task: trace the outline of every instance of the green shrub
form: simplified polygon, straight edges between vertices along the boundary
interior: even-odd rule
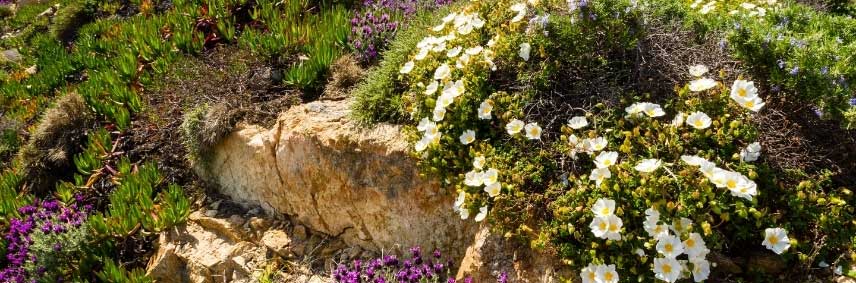
[[[469,14],[485,20],[483,26],[452,38],[444,36],[456,26],[443,25],[438,14],[432,23],[413,27],[421,36],[398,38],[380,65],[357,91],[355,114],[367,121],[399,120],[406,123],[405,133],[412,142],[422,171],[445,181],[446,187],[459,195],[455,208],[464,219],[489,220],[507,237],[525,241],[530,247],[557,256],[570,267],[583,273],[591,266],[614,266],[622,279],[655,282],[654,262],[666,261],[657,245],[661,238],[646,227],[669,231],[679,240],[705,241],[695,256],[681,256],[697,274],[676,274],[698,280],[709,275],[708,253],[738,258],[764,252],[765,232],[784,227],[789,246],[779,259],[795,267],[792,276],[824,259],[839,263],[847,258],[856,243],[852,191],[831,182],[829,173],[811,174],[773,169],[763,159],[749,160],[759,136],[753,113],[763,109],[763,100],[775,97],[762,89],[758,100],[745,101],[735,97],[742,89],[734,77],[749,81],[747,75],[718,69],[704,75],[680,74],[679,85],[647,87],[633,80],[640,63],[635,50],[646,29],[644,18],[653,12],[630,1],[590,1],[567,14],[567,4],[544,1],[543,5],[512,1],[486,1],[455,8],[452,12],[465,12],[463,22],[478,23]],[[739,280],[774,280],[761,270],[745,269]],[[589,120],[586,127],[573,127],[568,120],[578,115]],[[454,53],[457,45],[472,52],[469,62]],[[616,225],[617,229],[599,234],[599,221]],[[593,208],[610,200],[616,204],[607,213]],[[696,123],[696,117],[708,117],[711,121]],[[696,62],[675,62],[688,67]],[[492,109],[487,116],[479,108]],[[426,32],[436,25],[439,32]]]
[[[73,40],[76,35],[77,29],[84,24],[94,19],[94,15],[97,9],[95,1],[89,0],[80,0],[76,1],[70,1],[60,8],[56,13],[49,28],[49,32],[55,37],[65,42],[69,42]]]

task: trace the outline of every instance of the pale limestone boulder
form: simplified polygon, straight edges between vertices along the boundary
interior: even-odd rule
[[[216,146],[209,171],[199,174],[212,177],[219,185],[221,192],[238,201],[262,206],[271,215],[285,214],[314,231],[340,237],[349,245],[375,251],[406,248],[417,245],[426,250],[438,248],[458,258],[472,240],[476,227],[472,221],[462,221],[452,209],[455,194],[442,188],[438,182],[420,176],[415,160],[409,156],[410,146],[404,139],[399,126],[384,124],[365,129],[350,119],[349,100],[319,101],[293,107],[281,115],[272,130],[254,126],[241,125]]]
[[[485,224],[474,236],[474,242],[467,248],[456,277],[460,279],[468,276],[473,278],[473,282],[495,282],[502,273],[506,274],[509,282],[542,282],[547,283],[578,279],[577,275],[555,257],[534,251],[518,242],[506,239],[494,233]]]

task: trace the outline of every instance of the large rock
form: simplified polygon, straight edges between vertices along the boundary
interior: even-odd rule
[[[458,278],[472,277],[474,282],[495,282],[503,273],[507,275],[508,282],[537,282],[541,283],[566,282],[561,279],[568,279],[575,278],[575,274],[557,259],[548,255],[538,253],[512,240],[508,240],[490,231],[489,227],[484,227],[475,234],[473,243],[467,249],[457,274]]]
[[[211,176],[218,182],[221,192],[239,201],[260,205],[271,214],[286,214],[315,231],[341,237],[347,244],[375,251],[404,248],[417,245],[429,250],[437,247],[459,258],[471,241],[476,228],[471,221],[463,221],[451,210],[455,195],[442,189],[438,182],[421,177],[414,160],[408,156],[409,147],[397,125],[378,125],[371,128],[362,128],[349,118],[349,100],[336,101],[319,101],[293,107],[281,115],[272,130],[254,126],[241,125],[215,147],[213,160],[206,175]]]
[[[159,282],[191,282],[198,283],[231,282],[255,282],[258,275],[257,270],[262,270],[268,261],[266,248],[255,243],[240,232],[240,228],[230,224],[228,220],[207,217],[198,212],[194,212],[187,224],[179,226],[175,229],[160,234],[155,254],[151,257],[147,269],[147,275]]]

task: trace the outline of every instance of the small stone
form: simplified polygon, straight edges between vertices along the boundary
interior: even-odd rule
[[[836,283],[856,283],[856,279],[846,276],[838,276],[835,280]]]
[[[230,223],[236,226],[240,226],[244,224],[245,222],[245,221],[241,216],[237,215],[233,215],[228,219]]]
[[[307,233],[305,227],[301,225],[296,225],[293,230],[292,235],[295,239],[295,240],[302,241],[307,239]]]
[[[249,221],[249,226],[256,230],[265,230],[269,228],[270,224],[263,218],[255,217],[251,217]]]
[[[291,256],[291,252],[289,248],[291,243],[291,239],[284,231],[280,230],[270,230],[266,231],[262,237],[262,241],[263,245],[271,250],[275,253],[281,256],[286,257]]]
[[[218,211],[217,210],[211,209],[212,210],[208,210],[205,212],[205,216],[210,217],[216,217],[218,213]]]
[[[0,62],[8,61],[13,62],[17,62],[21,60],[22,56],[17,49],[11,49],[0,52]]]

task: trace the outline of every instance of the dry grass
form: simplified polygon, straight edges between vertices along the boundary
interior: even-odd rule
[[[63,177],[68,177],[74,172],[72,158],[81,151],[80,145],[84,144],[86,131],[94,126],[94,119],[92,114],[81,97],[75,93],[69,93],[56,100],[55,104],[44,113],[38,125],[31,135],[27,144],[21,149],[19,156],[22,166],[24,175],[32,192],[41,197],[53,190],[55,182]]]

